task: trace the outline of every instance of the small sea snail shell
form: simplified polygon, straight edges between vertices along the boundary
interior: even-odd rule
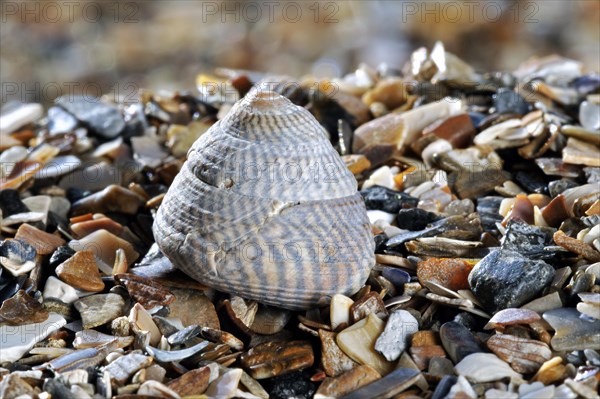
[[[156,215],[153,230],[158,245],[175,266],[196,280],[215,289],[274,306],[297,310],[327,304],[335,293],[350,295],[361,289],[375,263],[373,238],[364,203],[357,189],[357,182],[329,142],[325,131],[308,111],[276,93],[254,89],[235,104],[226,117],[216,123],[196,141],[188,153],[188,158],[166,195]]]

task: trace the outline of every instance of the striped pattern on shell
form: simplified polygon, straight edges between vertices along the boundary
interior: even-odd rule
[[[364,284],[374,263],[374,242],[363,201],[357,190],[357,183],[329,142],[325,131],[309,112],[276,93],[254,90],[237,102],[225,118],[216,123],[196,141],[188,153],[188,158],[166,195],[157,213],[153,228],[157,244],[175,266],[198,281],[219,290],[263,303],[291,309],[302,309],[327,304],[335,293],[354,294]]]

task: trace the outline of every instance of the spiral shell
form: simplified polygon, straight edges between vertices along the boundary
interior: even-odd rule
[[[374,242],[363,201],[357,190],[357,183],[329,142],[325,131],[308,111],[274,92],[253,90],[246,97],[236,103],[227,116],[215,124],[195,142],[188,154],[188,158],[166,195],[157,213],[153,230],[158,245],[175,266],[198,281],[219,290],[263,303],[296,310],[327,304],[335,293],[350,295],[362,287],[374,263]]]

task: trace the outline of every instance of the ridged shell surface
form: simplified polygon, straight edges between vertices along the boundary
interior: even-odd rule
[[[374,263],[374,242],[363,201],[357,190],[357,183],[327,139],[327,133],[308,111],[273,92],[252,90],[246,97],[236,103],[226,117],[216,123],[196,141],[188,153],[188,158],[166,195],[157,213],[153,230],[158,245],[174,265],[198,281],[219,290],[263,303],[291,309],[303,309],[326,304],[336,292],[348,295],[356,292],[365,282]]]

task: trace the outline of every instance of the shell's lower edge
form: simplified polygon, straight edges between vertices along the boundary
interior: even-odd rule
[[[232,251],[223,254],[217,249],[206,246],[194,256],[189,255],[190,250],[197,247],[183,237],[172,236],[161,243],[163,251],[176,267],[199,282],[218,290],[273,306],[295,310],[302,310],[328,304],[332,296],[336,294],[352,295],[364,285],[375,262],[373,255],[351,260],[345,253],[356,251],[354,247],[336,248],[339,258],[325,256],[327,244],[311,248],[312,243],[306,243],[302,246],[297,242],[292,245],[285,244],[277,249],[278,243],[268,242],[246,241]],[[301,262],[304,256],[311,258],[320,256],[322,260]],[[312,252],[308,256],[295,251],[301,247]],[[180,240],[184,241],[179,251],[168,250],[179,245]],[[296,263],[290,258],[300,258]],[[155,231],[162,229],[155,226]]]

